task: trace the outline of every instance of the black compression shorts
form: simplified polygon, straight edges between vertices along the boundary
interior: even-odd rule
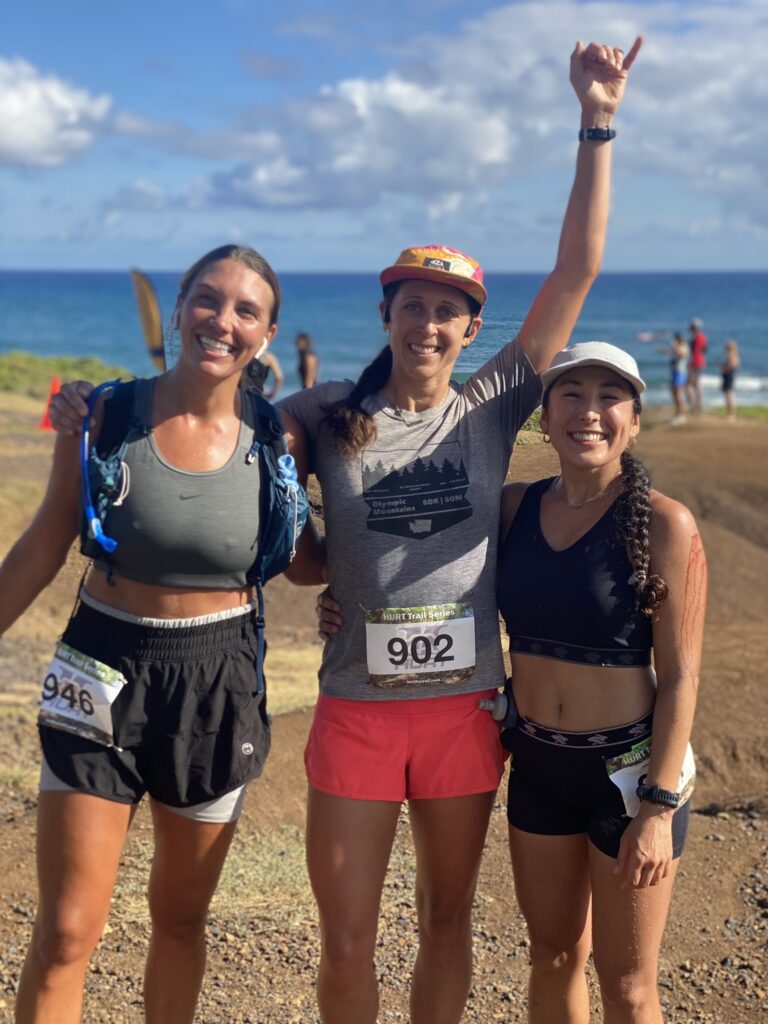
[[[586,834],[596,847],[610,857],[617,858],[621,837],[633,818],[628,816],[620,790],[609,778],[606,761],[631,750],[650,736],[653,716],[649,715],[637,722],[615,728],[585,732],[567,732],[550,729],[521,716],[514,729],[504,730],[502,740],[511,753],[508,795],[508,819],[511,825],[525,832],[543,835],[563,835]],[[672,821],[673,859],[678,858],[682,853],[687,835],[690,815],[690,800],[675,811]]]

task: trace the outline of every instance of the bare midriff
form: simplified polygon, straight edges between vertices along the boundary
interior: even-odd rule
[[[520,713],[544,726],[569,731],[584,731],[627,724],[642,717],[651,710],[655,702],[656,688],[655,674],[650,666],[626,667],[593,667],[526,654],[513,654],[512,659],[514,696]]]
[[[188,618],[211,614],[248,604],[252,598],[251,588],[212,590],[200,590],[157,586],[138,582],[115,576],[114,585],[107,582],[107,576],[103,572],[90,570],[85,585],[85,590],[95,599],[122,611],[135,615],[152,618]]]

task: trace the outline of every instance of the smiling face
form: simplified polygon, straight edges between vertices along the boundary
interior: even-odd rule
[[[555,380],[549,392],[546,406],[541,412],[541,430],[548,434],[563,466],[586,469],[606,467],[617,461],[640,430],[639,414],[634,409],[635,396],[629,383],[614,371],[598,366],[581,366],[565,372]]]
[[[180,359],[205,374],[223,378],[240,373],[250,360],[263,351],[276,334],[278,325],[271,323],[274,295],[271,287],[258,273],[237,260],[225,259],[205,266],[193,280],[178,310],[181,345]]]
[[[400,284],[387,310],[386,302],[382,302],[381,307],[385,330],[388,331],[393,360],[391,380],[407,394],[412,390],[420,390],[426,385],[447,385],[454,365],[462,349],[473,340],[480,328],[482,319],[472,316],[466,295],[454,287],[426,281],[409,279]]]

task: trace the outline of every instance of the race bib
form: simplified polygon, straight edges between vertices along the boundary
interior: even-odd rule
[[[605,763],[610,781],[620,790],[624,804],[626,814],[630,817],[635,817],[639,811],[641,802],[636,793],[636,788],[646,774],[651,752],[651,737],[647,737],[625,753],[613,758],[606,759]],[[688,800],[694,788],[696,771],[692,748],[689,742],[687,747],[677,789],[682,795],[680,807]]]
[[[473,607],[468,603],[369,610],[365,617],[367,664],[372,685],[391,689],[430,685],[454,685],[471,677],[475,667],[475,635]]]
[[[118,671],[61,642],[58,646],[44,679],[40,703],[39,724],[60,729],[108,746],[114,746],[111,706],[126,682],[125,677]]]

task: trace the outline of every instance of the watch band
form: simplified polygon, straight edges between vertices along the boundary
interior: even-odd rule
[[[640,800],[671,807],[676,809],[679,805],[681,800],[681,794],[663,789],[658,786],[648,786],[641,783],[636,787],[636,794]]]
[[[580,129],[578,137],[580,142],[587,141],[611,141],[616,137],[616,133],[615,129],[608,127],[589,127]]]

